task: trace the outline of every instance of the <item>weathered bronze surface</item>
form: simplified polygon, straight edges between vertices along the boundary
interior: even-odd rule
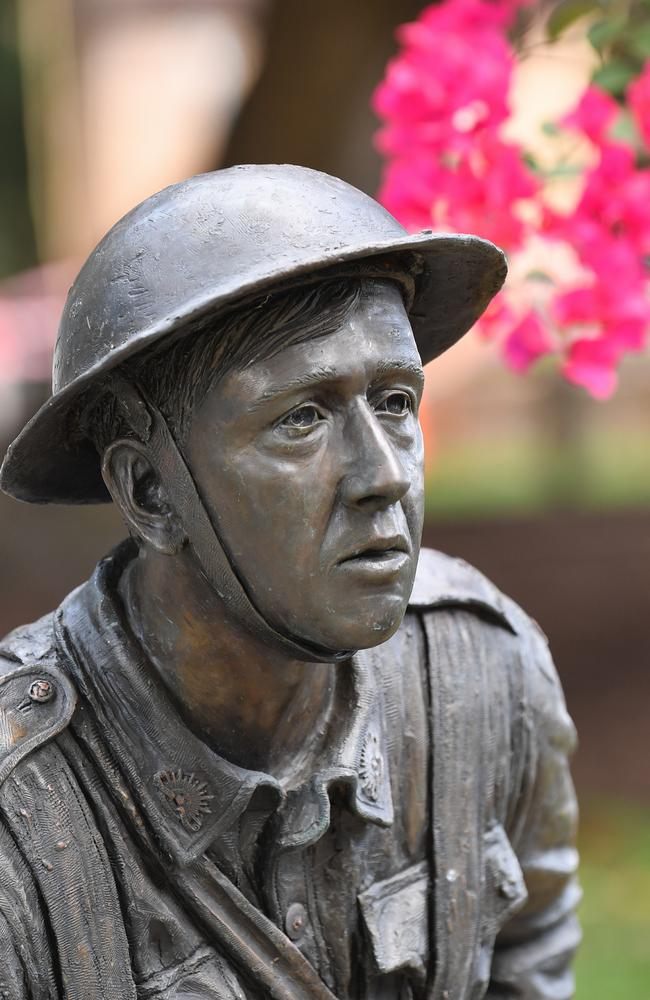
[[[417,417],[423,366],[464,334],[501,284],[506,270],[499,250],[474,237],[409,235],[371,199],[333,178],[301,167],[241,167],[193,179],[157,194],[120,221],[93,252],[70,292],[56,348],[53,395],[11,447],[1,473],[4,490],[32,502],[116,502],[131,535],[55,613],[9,634],[0,646],[0,996],[8,998],[235,997],[475,1000],[481,997],[569,998],[573,991],[570,961],[578,940],[574,798],[567,762],[575,737],[543,635],[524,613],[470,566],[419,546],[423,516],[422,443]]]

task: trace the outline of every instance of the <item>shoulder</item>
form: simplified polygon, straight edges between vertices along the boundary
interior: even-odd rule
[[[0,639],[0,677],[6,672],[6,665],[10,663],[43,660],[51,659],[55,654],[54,619],[54,613],[49,613],[34,622],[17,627]]]
[[[498,631],[508,633],[513,637],[508,645],[519,653],[519,660],[536,673],[538,669],[552,681],[556,681],[556,673],[550,655],[546,637],[537,623],[513,600],[502,592],[480,571],[463,560],[425,547],[421,552],[415,581],[408,609],[428,621],[434,620],[437,614],[449,609],[465,610],[489,626],[496,626]]]
[[[474,616],[478,626],[483,628],[483,641],[489,645],[497,644],[498,661],[509,678],[525,695],[525,700],[533,714],[540,719],[552,718],[554,728],[561,730],[567,743],[572,744],[575,739],[573,726],[566,712],[561,686],[545,635],[537,623],[514,601],[502,592],[481,572],[463,560],[429,549],[422,549],[415,581],[409,605],[410,611],[423,619],[426,630],[435,630],[437,616],[449,610],[463,610]]]
[[[70,680],[59,667],[54,628],[54,614],[49,614],[31,624],[17,628],[0,641],[0,786],[23,758],[45,744],[65,728],[73,714],[76,703],[76,691]]]
[[[421,614],[440,608],[464,608],[492,619],[514,634],[524,632],[533,626],[532,621],[517,604],[505,595],[481,572],[460,558],[452,557],[432,549],[424,548],[421,551],[414,585],[409,604],[411,609]]]

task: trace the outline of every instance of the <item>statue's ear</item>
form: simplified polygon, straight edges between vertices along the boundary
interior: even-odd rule
[[[138,441],[124,438],[114,441],[105,450],[102,462],[102,475],[107,488],[131,531],[159,552],[172,555],[180,551],[186,541],[186,536],[176,512],[167,495],[157,470],[152,462],[146,445]]]

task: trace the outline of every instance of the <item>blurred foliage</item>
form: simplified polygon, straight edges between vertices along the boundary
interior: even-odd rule
[[[427,515],[437,517],[480,517],[493,514],[524,515],[552,508],[583,510],[633,508],[650,505],[650,466],[647,434],[641,426],[638,430],[598,429],[587,424],[578,440],[568,440],[564,449],[539,430],[522,435],[492,436],[463,442],[456,441],[449,450],[443,449],[436,455],[426,486]]]
[[[0,216],[2,223],[0,230],[0,279],[36,263],[36,251],[28,199],[27,178],[27,165],[22,104],[21,73],[17,42],[16,13],[18,0],[2,0],[0,7],[0,121],[2,129],[3,154],[0,158]]]
[[[587,33],[588,39],[600,58],[602,64],[593,77],[593,82],[617,98],[622,98],[627,84],[640,73],[645,61],[650,59],[650,0],[562,0],[553,7],[547,22],[547,35],[550,41],[556,41],[565,30],[584,17],[589,16],[591,20]]]
[[[584,895],[580,914],[585,938],[576,963],[577,988],[576,1000],[646,1000],[650,995],[650,807],[615,801],[602,801],[583,804],[580,835],[581,879]]]

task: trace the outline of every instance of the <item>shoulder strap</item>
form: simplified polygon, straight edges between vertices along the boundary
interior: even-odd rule
[[[265,619],[248,593],[222,543],[217,530],[199,494],[190,470],[161,412],[142,393],[134,384],[114,374],[113,379],[122,405],[128,409],[130,421],[137,429],[142,441],[146,441],[159,473],[182,518],[184,532],[209,583],[232,613],[254,635],[293,658],[297,655],[310,661],[341,662],[349,658],[353,651],[321,648],[297,636],[281,633]]]
[[[161,867],[165,876],[185,905],[197,918],[219,950],[231,960],[236,968],[260,990],[263,996],[278,1000],[337,1000],[295,944],[268,918],[245,898],[236,887],[205,855],[189,868],[170,869]]]
[[[41,661],[35,664],[11,663],[8,670],[0,677],[0,787],[21,760],[61,732],[67,725],[74,711],[77,697],[73,684],[53,663]]]

